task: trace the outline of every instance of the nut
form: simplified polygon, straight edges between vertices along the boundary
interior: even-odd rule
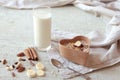
[[[7,64],[7,60],[5,59],[2,60],[3,65]]]
[[[10,66],[10,69],[13,70],[14,69],[13,66]]]
[[[22,72],[25,71],[25,66],[24,68],[21,62],[19,62],[16,64],[16,68],[18,72]]]
[[[25,67],[20,67],[16,70],[19,72],[21,72],[25,71]]]
[[[18,61],[26,61],[26,59],[21,58],[23,57],[18,57]]]
[[[24,52],[21,52],[17,54],[17,57],[24,57],[25,56]]]
[[[13,66],[8,66],[7,64],[6,68],[8,71],[12,71],[14,69]]]
[[[12,65],[13,68],[16,68],[14,67],[16,66]]]
[[[6,68],[8,71],[12,71],[11,70],[9,66],[6,66]]]
[[[23,66],[21,62],[19,62],[15,65],[16,67],[17,70],[18,68]]]
[[[26,61],[26,59],[21,59],[21,61]]]
[[[17,62],[13,63],[16,65],[19,63]]]

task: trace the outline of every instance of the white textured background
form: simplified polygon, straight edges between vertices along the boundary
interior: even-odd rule
[[[32,11],[30,10],[16,10],[0,7],[0,59],[7,58],[8,62],[9,60],[8,64],[12,64],[17,60],[16,55],[19,52],[30,46],[33,46],[34,44],[33,35],[32,16]],[[52,28],[61,30],[66,31],[68,31],[82,34],[86,34],[94,30],[99,30],[104,32],[106,28],[105,26],[106,22],[108,22],[109,19],[104,18],[104,21],[103,18],[98,18],[91,14],[86,13],[77,8],[70,6],[65,6],[67,7],[63,7],[53,8],[52,11],[53,19],[52,17],[53,22],[52,24]],[[40,60],[46,67],[46,77],[38,77],[34,79],[31,79],[26,76],[26,72],[20,73],[16,73],[17,75],[17,77],[13,79],[10,74],[1,63],[0,66],[0,80],[54,80],[62,80],[58,73],[57,74],[57,69],[51,65],[51,64],[47,57],[47,53],[45,53],[39,52]],[[120,68],[119,66],[120,64],[118,64],[113,67],[107,68],[97,71],[93,72],[89,74],[92,78],[92,80],[119,80],[120,78]],[[83,80],[82,78],[78,77],[70,80]],[[23,64],[28,67],[32,67],[26,62],[23,63],[27,63],[26,64]],[[56,71],[56,75],[51,74],[52,71]]]

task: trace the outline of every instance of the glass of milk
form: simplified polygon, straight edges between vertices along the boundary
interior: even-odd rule
[[[38,50],[42,51],[46,51],[51,48],[51,8],[49,7],[41,7],[39,8],[34,8],[33,11],[33,20],[34,34],[34,40],[35,46]]]

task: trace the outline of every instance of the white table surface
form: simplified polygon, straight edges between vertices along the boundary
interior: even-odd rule
[[[32,11],[30,10],[15,10],[2,7],[0,7],[0,59],[6,58],[8,60],[8,64],[13,64],[17,59],[16,54],[21,51],[22,51],[26,48],[34,45],[33,35],[32,16]],[[53,16],[52,23],[52,28],[55,29],[77,33],[82,34],[86,34],[94,30],[99,30],[104,32],[106,27],[105,26],[106,22],[108,21],[107,19],[99,18],[95,17],[95,16],[88,13],[84,12],[77,8],[72,6],[65,6],[67,7],[63,7],[53,8],[52,11]],[[51,65],[50,61],[48,60],[47,53],[43,52],[39,52],[40,60],[45,66],[46,68],[46,77],[40,77],[34,78],[32,79],[27,77],[26,72],[26,71],[22,73],[17,73],[16,71],[16,76],[15,78],[11,77],[10,71],[9,73],[1,63],[0,66],[0,80],[63,80],[57,71],[57,69]],[[92,80],[119,80],[120,78],[120,65],[119,63],[115,65],[114,66],[89,73],[89,77],[90,75],[92,78]],[[79,78],[81,77],[77,77],[69,80],[85,80],[81,78]],[[24,65],[28,67],[32,67],[26,62],[24,62]],[[51,74],[52,71],[54,71],[56,75]]]

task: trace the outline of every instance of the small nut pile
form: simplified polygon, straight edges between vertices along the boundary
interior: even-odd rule
[[[6,59],[0,60],[0,64],[1,62],[4,66],[5,65],[6,70],[11,71],[11,75],[14,77],[16,77],[16,75],[14,71],[18,71],[16,72],[20,73],[26,70],[27,67],[23,66],[23,61],[29,61],[30,62],[30,66],[31,65],[34,67],[35,66],[37,70],[38,71],[35,71],[32,69],[31,68],[27,69],[27,73],[26,73],[28,77],[33,78],[39,76],[40,77],[45,76],[45,67],[42,63],[38,62],[36,65],[33,61],[38,61],[39,60],[38,57],[37,53],[34,48],[30,47],[32,48],[28,48],[24,50],[24,51],[17,54],[16,57],[17,55],[17,60],[14,64],[10,65],[8,65],[8,61]],[[26,55],[26,59],[25,57]]]
[[[11,66],[6,65],[6,69],[9,71],[11,71],[15,69],[19,72],[21,72],[25,71],[25,67],[23,66],[21,62],[15,62],[15,64],[13,65],[9,65]]]
[[[74,49],[78,51],[88,52],[88,46],[86,42],[84,41],[75,41],[77,42],[73,42],[66,44],[65,45],[65,46],[71,49]]]

